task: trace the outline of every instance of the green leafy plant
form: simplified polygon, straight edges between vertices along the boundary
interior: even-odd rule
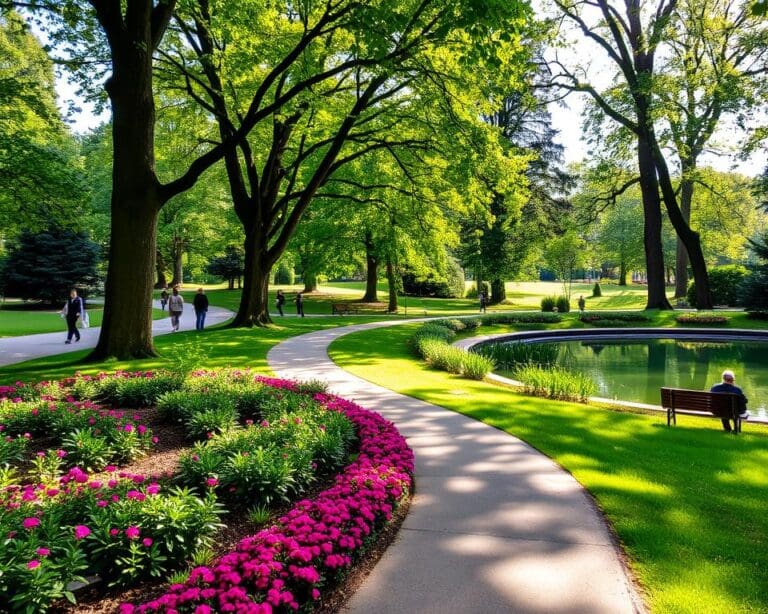
[[[493,361],[499,369],[510,370],[521,364],[527,364],[550,365],[555,364],[559,351],[557,346],[553,344],[541,343],[508,342],[485,344],[479,347],[477,352]]]
[[[557,296],[549,296],[541,299],[541,312],[553,312],[557,302]]]
[[[570,371],[561,367],[546,367],[530,364],[517,366],[513,371],[513,376],[523,383],[524,389],[528,394],[562,400],[585,401],[596,392],[597,386],[588,376]]]
[[[594,287],[593,285],[592,297],[595,298],[602,297],[602,293],[601,288],[599,282],[595,282]]]

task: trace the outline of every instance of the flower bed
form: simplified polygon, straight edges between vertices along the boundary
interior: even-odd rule
[[[161,577],[196,557],[195,553],[211,544],[223,509],[222,498],[235,507],[253,503],[267,503],[301,494],[320,474],[334,472],[347,458],[352,440],[359,438],[359,453],[332,486],[313,500],[302,500],[273,527],[241,542],[236,550],[208,568],[194,570],[185,584],[174,585],[166,596],[142,606],[144,611],[169,609],[171,601],[224,611],[260,611],[247,608],[291,609],[318,599],[320,590],[349,565],[370,534],[382,526],[411,485],[412,453],[394,427],[382,418],[349,402],[318,392],[322,387],[256,377],[250,372],[198,373],[185,378],[160,374],[161,384],[151,381],[153,374],[83,377],[31,386],[18,383],[2,391],[16,400],[14,408],[27,419],[32,407],[40,403],[57,405],[57,411],[33,416],[41,423],[59,412],[58,403],[120,423],[122,432],[138,432],[138,424],[126,431],[123,412],[108,410],[82,399],[83,395],[151,404],[175,394],[174,404],[183,401],[180,391],[208,396],[234,394],[238,400],[222,428],[205,431],[205,439],[182,457],[181,470],[176,476],[138,476],[106,466],[107,476],[93,476],[76,466],[61,475],[68,452],[54,448],[35,456],[34,481],[19,484],[8,465],[0,471],[0,584],[0,599],[13,610],[43,611],[56,598],[74,599],[68,585],[86,574],[97,574],[111,586],[129,585],[144,577]],[[196,398],[181,423],[184,428],[206,408]],[[28,439],[21,435],[5,441],[9,449]]]
[[[683,313],[675,318],[678,323],[683,324],[712,325],[719,325],[728,323],[728,317],[710,314]]]
[[[366,540],[386,520],[390,519],[394,508],[411,486],[413,456],[404,439],[391,424],[378,415],[343,399],[317,394],[317,398],[329,409],[344,413],[357,426],[361,453],[337,478],[333,487],[320,493],[315,499],[300,501],[272,527],[241,541],[235,551],[224,556],[213,567],[195,567],[186,583],[175,585],[162,597],[140,605],[125,604],[120,608],[123,614],[153,612],[221,612],[266,613],[297,610],[321,598],[320,588],[338,575],[339,571],[351,565],[353,555],[363,547]],[[273,382],[280,386],[291,386],[285,382]]]
[[[583,313],[578,316],[581,322],[597,326],[616,327],[620,327],[628,323],[637,322],[647,322],[651,320],[647,315],[636,312],[594,312],[590,313]]]

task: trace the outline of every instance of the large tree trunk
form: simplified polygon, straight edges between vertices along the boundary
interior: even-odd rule
[[[378,302],[377,290],[378,276],[378,260],[373,250],[373,241],[370,233],[366,233],[365,241],[366,253],[366,289],[365,294],[361,300],[364,302]]]
[[[156,250],[156,258],[155,263],[156,273],[157,279],[154,285],[155,289],[159,289],[164,288],[168,286],[166,275],[165,276],[166,263],[164,259],[160,250]]]
[[[391,258],[387,256],[386,265],[386,274],[388,282],[388,306],[387,311],[390,313],[396,313],[398,310],[397,285],[397,281],[393,264]]]
[[[266,241],[256,232],[252,231],[247,234],[244,242],[245,254],[245,268],[243,277],[244,281],[239,308],[230,326],[239,327],[264,326],[272,322],[269,312],[268,289],[272,266],[275,262],[269,262],[265,249]]]
[[[702,250],[699,233],[692,230],[685,220],[681,211],[677,204],[677,199],[667,167],[658,143],[654,139],[652,154],[653,152],[655,166],[658,173],[658,180],[664,200],[669,218],[678,236],[683,243],[687,251],[696,287],[696,295],[697,309],[712,309],[712,304],[707,267]]]
[[[685,298],[687,295],[688,281],[688,268],[689,262],[688,253],[682,240],[678,237],[676,249],[675,280],[675,298]],[[694,188],[693,183],[690,178],[686,177],[684,170],[680,188],[680,210],[686,224],[690,224],[691,205]]]
[[[503,279],[494,279],[491,283],[491,291],[490,304],[498,304],[506,300],[506,290],[505,283]]]
[[[304,286],[303,293],[307,293],[316,292],[318,289],[318,284],[317,275],[315,272],[305,269],[303,276]]]
[[[618,285],[621,286],[627,286],[627,273],[628,273],[626,264],[623,260],[620,264],[619,278]]]
[[[155,114],[152,85],[152,45],[142,47],[133,40],[126,40],[124,44],[113,46],[113,74],[106,85],[113,111],[113,180],[111,204],[111,236],[103,321],[97,346],[88,358],[98,360],[114,357],[120,359],[138,358],[156,355],[152,337],[152,315],[151,302],[155,270],[157,216],[162,204],[154,168],[154,136]]]
[[[646,309],[658,309],[667,310],[672,308],[666,296],[665,277],[665,272],[662,243],[662,224],[661,205],[655,167],[650,146],[646,137],[638,134],[638,158],[644,214],[644,241],[646,261],[647,283],[647,298]]]
[[[184,245],[182,237],[174,236],[172,246],[173,270],[173,277],[171,282],[171,286],[181,285],[183,282],[183,255]]]

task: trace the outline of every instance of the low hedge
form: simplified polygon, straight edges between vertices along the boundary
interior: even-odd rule
[[[726,324],[728,320],[727,316],[722,316],[711,314],[684,313],[675,317],[675,321],[681,324],[712,325],[717,325]]]

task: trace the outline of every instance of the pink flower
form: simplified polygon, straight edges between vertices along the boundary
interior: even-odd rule
[[[154,435],[151,439],[151,441],[153,444],[157,444],[159,440],[159,438],[155,436]]]
[[[111,472],[109,473],[116,471],[116,467],[112,465],[109,465],[104,468],[105,473],[106,472]]]
[[[49,555],[50,554],[50,550],[46,548],[41,548],[36,549],[36,554],[37,552],[38,556],[45,557]]]
[[[159,493],[160,489],[160,488],[159,484],[155,483],[149,485],[146,489],[147,494],[151,495],[155,495]]]
[[[31,570],[34,569],[38,568],[41,564],[39,560],[38,560],[32,559],[34,560],[30,560],[27,564],[27,568]]]
[[[140,534],[140,530],[138,527],[134,526],[129,526],[125,531],[125,533],[128,538],[129,539],[133,540],[138,538]]]
[[[56,452],[58,458],[63,458],[67,456],[67,451],[60,449]]]
[[[103,508],[108,506],[108,502],[105,500],[99,500],[96,505],[101,508]]]
[[[206,479],[206,485],[211,488],[215,487],[218,483],[217,479],[213,477]]]
[[[119,535],[120,531],[116,528],[111,528],[109,532],[110,536],[115,537],[118,535]]]
[[[133,431],[133,425],[129,423],[124,426],[124,431],[129,433]]]
[[[39,518],[33,517],[26,517],[23,522],[22,525],[25,529],[30,530],[39,526],[40,522]]]
[[[152,538],[147,537],[142,540],[143,545],[148,548],[152,546],[153,542]]]
[[[87,526],[83,525],[76,525],[74,528],[74,535],[76,540],[84,539],[90,535],[91,531]]]

